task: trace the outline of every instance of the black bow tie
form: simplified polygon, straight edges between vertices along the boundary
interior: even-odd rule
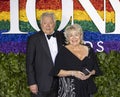
[[[50,39],[52,37],[50,36],[56,37],[56,34],[54,33],[50,35],[47,35],[47,38]]]

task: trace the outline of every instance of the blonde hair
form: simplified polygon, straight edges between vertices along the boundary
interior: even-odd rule
[[[70,34],[71,34],[72,31],[74,31],[79,34],[80,34],[81,38],[80,44],[83,44],[84,42],[83,38],[83,34],[82,27],[81,26],[77,24],[72,24],[74,25],[71,25],[67,27],[66,28],[64,34],[64,35],[66,39],[66,44],[69,44],[69,39],[68,39]]]
[[[42,14],[40,18],[40,24],[42,24],[43,18],[46,17],[51,17],[55,24],[56,24],[56,21],[55,14],[51,12],[46,12]]]

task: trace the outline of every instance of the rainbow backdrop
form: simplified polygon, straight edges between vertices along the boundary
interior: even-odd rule
[[[25,35],[19,34],[20,35],[12,34],[8,35],[4,34],[1,34],[3,32],[9,31],[10,27],[10,0],[0,0],[0,47],[0,52],[7,53],[13,52],[14,53],[25,53],[26,51],[26,41],[28,37],[36,32],[30,25],[26,16],[25,8],[27,0],[19,0],[19,7],[20,9],[19,14],[20,14],[19,18],[20,22],[19,23],[19,27],[21,31],[27,32],[29,33]],[[111,34],[104,35],[100,34],[100,33],[94,24],[91,19],[83,8],[80,4],[78,0],[73,0],[74,4],[74,22],[79,24],[82,26],[84,33],[84,40],[86,41],[90,41],[92,42],[95,49],[97,49],[97,43],[98,41],[102,41],[105,43],[101,45],[105,46],[104,47],[104,51],[107,52],[111,51],[112,50],[120,51],[120,34],[118,35],[109,35]],[[57,27],[59,26],[61,19],[62,12],[61,9],[61,0],[36,0],[36,17],[39,22],[39,18],[42,13],[47,11],[56,13],[55,14],[57,19]],[[115,27],[114,20],[115,15],[113,10],[109,2],[109,0],[106,0],[107,9],[106,16],[107,14],[106,22],[107,20],[106,26],[107,24],[107,31],[110,32],[114,31]],[[99,15],[103,18],[103,1],[105,0],[90,0],[93,5],[97,11]]]

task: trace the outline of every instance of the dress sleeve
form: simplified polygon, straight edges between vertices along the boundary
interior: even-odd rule
[[[93,68],[96,72],[95,75],[97,76],[102,74],[102,72],[99,67],[99,60],[96,54],[92,48],[91,49],[91,55],[93,59],[93,65],[94,63]]]
[[[65,57],[64,59],[64,52],[62,48],[58,53],[55,60],[55,65],[50,72],[50,75],[53,76],[57,76],[57,75],[62,68],[63,70],[64,64],[65,60],[64,62]]]

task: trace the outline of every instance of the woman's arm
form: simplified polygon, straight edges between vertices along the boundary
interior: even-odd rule
[[[72,76],[73,76],[82,80],[83,80],[83,79],[85,75],[85,74],[80,71],[74,70],[63,70],[61,69],[57,76],[61,77]]]
[[[73,74],[74,74],[78,71],[66,70],[60,70],[60,72],[58,74],[59,77],[64,77],[69,76],[73,76]]]

